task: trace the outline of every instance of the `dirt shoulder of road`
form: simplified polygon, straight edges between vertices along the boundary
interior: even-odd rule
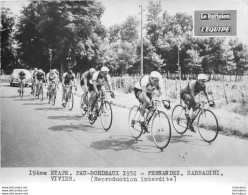
[[[211,108],[211,109],[215,114],[218,120],[220,133],[225,135],[228,136],[238,137],[244,139],[248,139],[248,128],[247,130],[248,123],[247,116],[242,115],[228,111],[226,108]],[[125,93],[121,91],[115,91],[116,98],[111,98],[110,95],[107,95],[107,98],[111,104],[118,107],[130,109],[131,107],[135,105],[139,105],[138,101],[135,97],[134,93]],[[169,99],[171,100],[171,109],[169,110],[164,109],[166,108],[159,107],[170,117],[171,117],[173,107],[178,104],[180,102],[173,99]],[[79,97],[83,94],[82,90],[79,86],[78,89],[76,93]]]

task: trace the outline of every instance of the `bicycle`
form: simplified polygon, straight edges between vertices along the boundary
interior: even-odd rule
[[[19,97],[22,98],[24,93],[24,91],[25,81],[23,80],[21,80],[19,84],[20,87],[18,91],[19,93]]]
[[[57,90],[55,89],[60,88],[57,86],[59,85],[54,82],[56,81],[52,81],[52,83],[50,85],[50,90],[48,91],[51,91],[47,93],[49,93],[48,98],[49,98],[49,102],[48,103],[52,102],[53,105],[55,105],[56,98],[57,94]]]
[[[108,131],[110,128],[112,124],[113,117],[112,108],[110,104],[106,99],[105,101],[105,97],[102,92],[100,92],[94,105],[93,106],[93,111],[91,115],[90,112],[90,106],[91,102],[89,101],[88,101],[86,109],[87,114],[89,122],[92,126],[97,119],[97,117],[101,117],[101,124],[105,131]],[[113,92],[111,91],[105,91],[110,93],[112,98],[114,98],[115,97]]]
[[[87,110],[89,99],[88,94],[89,96],[89,91],[86,92],[81,95],[80,106],[80,108],[82,116],[85,116],[86,112],[87,114]],[[83,107],[84,105],[83,101],[84,97],[85,95],[85,99],[87,103],[85,104],[86,106],[86,108]]]
[[[65,103],[63,105],[64,109],[66,106],[66,104],[68,104],[68,108],[70,112],[73,108],[74,103],[74,99],[72,91],[72,85],[66,85],[65,88],[65,95],[64,93],[65,97]],[[77,90],[76,87],[75,90]]]
[[[197,124],[197,128],[202,139],[207,142],[210,143],[214,141],[217,137],[219,129],[218,128],[218,122],[217,118],[213,112],[211,110],[204,108],[206,102],[202,101],[198,104],[197,109],[198,109],[197,113],[192,120],[192,125],[196,118],[198,117]],[[184,134],[189,128],[190,119],[186,114],[186,109],[187,109],[186,105],[184,106],[180,105],[176,105],[173,110],[172,113],[172,123],[175,130],[180,134]],[[215,106],[215,102],[214,101],[210,101],[210,107],[214,107]]]
[[[43,85],[43,81],[41,80],[37,82],[39,83],[36,85],[36,88],[37,98],[41,100],[42,102],[44,98]]]
[[[169,119],[167,115],[162,111],[157,108],[160,101],[156,100],[152,100],[151,105],[146,110],[145,122],[146,124],[145,126],[141,125],[140,120],[141,115],[140,112],[142,107],[142,103],[141,102],[139,106],[136,105],[132,107],[129,113],[128,126],[129,124],[129,130],[131,134],[136,140],[143,134],[151,132],[153,139],[154,142],[157,147],[162,150],[167,147],[170,141],[171,137],[171,127]],[[162,100],[164,106],[168,111],[170,108],[170,101],[168,100]]]

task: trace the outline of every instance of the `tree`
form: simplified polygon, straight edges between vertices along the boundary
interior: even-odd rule
[[[97,54],[102,41],[106,35],[106,28],[101,24],[100,20],[104,12],[104,8],[101,3],[94,1],[52,1],[50,2],[31,2],[22,12],[19,24],[19,30],[16,36],[20,44],[20,51],[23,51],[21,56],[24,62],[32,66],[37,66],[46,70],[49,70],[49,49],[52,49],[53,53],[53,61],[52,68],[55,68],[63,70],[69,67],[77,71],[83,70],[96,65],[98,55]]]
[[[121,38],[123,42],[126,41],[130,43],[131,43],[137,40],[138,38],[138,30],[139,22],[137,18],[137,17],[132,16],[128,16],[127,18],[121,26],[121,28],[120,32]]]
[[[17,65],[17,59],[15,55],[14,54],[16,53],[15,49],[13,45],[14,43],[13,34],[14,18],[12,15],[12,14],[8,8],[1,8],[1,69],[5,71],[7,72],[5,73],[10,73],[12,69],[14,69]]]

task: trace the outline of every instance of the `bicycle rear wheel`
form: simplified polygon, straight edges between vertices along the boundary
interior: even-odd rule
[[[44,97],[43,89],[40,89],[39,92],[39,97],[42,102]]]
[[[188,121],[185,114],[185,110],[183,106],[179,105],[176,105],[173,110],[172,113],[171,118],[172,116],[172,124],[175,130],[180,134],[181,134],[185,133],[188,127]]]
[[[218,133],[218,121],[216,117],[212,111],[207,109],[204,110],[203,109],[198,118],[197,126],[200,134],[200,135],[204,141],[209,142],[209,143],[214,141],[217,137]]]
[[[165,113],[161,111],[157,112],[159,113],[156,113],[152,120],[151,126],[151,130],[154,142],[157,147],[162,150],[167,147],[170,141],[171,137],[171,127],[169,119]]]
[[[111,106],[109,102],[108,101],[104,101],[102,105],[101,106],[101,110],[98,112],[101,112],[101,122],[103,127],[106,131],[109,130],[112,124],[113,115]]]
[[[129,130],[132,136],[137,139],[141,136],[143,131],[141,125],[139,121],[140,119],[140,111],[138,107],[139,106],[133,106],[130,111],[129,114],[128,122]]]
[[[68,99],[67,97],[68,101],[67,104],[68,102],[68,107],[70,111],[73,109],[74,100],[73,95],[73,94],[70,90],[67,95]]]

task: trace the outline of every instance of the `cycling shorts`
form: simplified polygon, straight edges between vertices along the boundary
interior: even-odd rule
[[[134,92],[135,96],[139,101],[140,102],[142,101],[139,99],[139,95],[142,91],[142,90],[135,87],[134,88]],[[146,94],[151,101],[152,99],[152,94],[150,93],[146,93]]]

